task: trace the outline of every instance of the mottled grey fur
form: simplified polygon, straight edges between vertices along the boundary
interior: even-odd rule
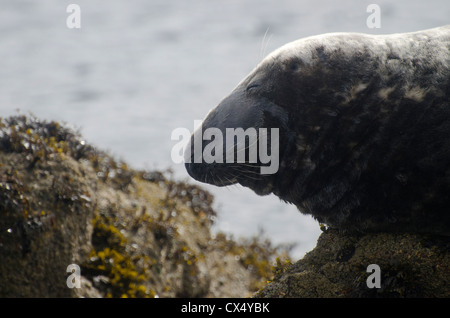
[[[189,174],[195,179],[220,186],[237,183],[250,188],[260,195],[273,193],[285,201],[295,204],[301,212],[311,214],[319,221],[332,227],[348,231],[402,231],[425,232],[449,235],[450,215],[450,25],[418,32],[388,35],[370,35],[350,33],[334,33],[306,38],[288,44],[268,55],[203,121],[203,128],[216,127],[222,129],[239,127],[280,128],[280,169],[275,175],[260,175],[254,164],[185,164]]]

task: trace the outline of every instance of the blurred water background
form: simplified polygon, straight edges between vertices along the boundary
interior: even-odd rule
[[[171,132],[180,126],[193,130],[194,119],[201,119],[249,73],[264,56],[285,43],[307,36],[329,32],[346,31],[378,34],[413,31],[450,24],[450,0],[399,0],[393,1],[369,0],[316,1],[296,0],[108,0],[0,0],[0,117],[31,112],[40,119],[63,121],[79,130],[87,141],[125,161],[135,168],[152,170],[172,168],[176,180],[189,180],[183,165],[173,165],[170,154],[176,142],[171,140]],[[215,195],[215,207],[219,214],[214,230],[229,233],[235,237],[256,235],[261,228],[274,243],[297,243],[292,256],[300,257],[315,246],[320,226],[310,217],[302,214],[293,206],[283,203],[275,196],[259,197],[250,190],[237,186],[223,188],[201,185]],[[81,29],[70,29],[66,27],[67,7],[71,2],[81,6]],[[367,5],[377,3],[381,9],[381,29],[369,29],[366,24]]]

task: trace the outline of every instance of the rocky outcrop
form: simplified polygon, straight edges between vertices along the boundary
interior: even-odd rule
[[[0,297],[242,297],[249,296],[264,285],[271,276],[272,259],[286,252],[265,241],[255,238],[237,241],[222,234],[213,235],[210,230],[216,212],[211,207],[213,198],[209,193],[195,186],[171,180],[167,173],[138,171],[87,144],[79,134],[55,122],[44,122],[24,115],[0,120]],[[80,275],[71,267],[72,263],[80,269]]]
[[[434,297],[450,297],[450,243],[449,238],[415,234],[407,234],[377,233],[362,235],[354,235],[344,234],[331,230],[325,230],[318,239],[317,246],[302,259],[291,265],[281,265],[274,280],[256,294],[260,297]],[[378,265],[377,269],[368,266],[372,264]]]
[[[43,122],[25,115],[0,120],[0,297],[246,297],[250,296],[261,297],[450,297],[450,238],[429,235],[376,233],[361,235],[352,235],[324,229],[314,249],[294,264],[289,261],[287,251],[257,237],[237,241],[222,234],[213,235],[210,230],[216,213],[212,207],[213,197],[201,188],[171,179],[167,172],[133,170],[125,164],[87,144],[80,135],[55,122]],[[377,264],[380,271],[377,279],[375,271],[367,271],[370,264]],[[368,288],[368,280],[373,283],[378,279],[380,287]],[[80,276],[72,272],[72,263],[80,269]],[[276,258],[277,266],[271,266]]]

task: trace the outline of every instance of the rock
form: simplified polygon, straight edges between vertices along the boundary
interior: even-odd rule
[[[0,202],[0,296],[29,297],[40,297],[44,295],[52,297],[73,297],[73,290],[66,287],[67,266],[74,263],[81,264],[87,257],[91,248],[90,239],[92,232],[91,220],[95,212],[91,203],[79,198],[80,194],[92,198],[92,186],[82,178],[79,168],[72,159],[42,163],[39,169],[27,170],[28,162],[20,155],[9,154],[5,156],[2,152],[0,156]]]
[[[217,212],[212,208],[213,196],[201,188],[179,181],[171,180],[168,172],[136,171],[109,155],[87,144],[79,134],[55,122],[43,122],[25,115],[0,120],[0,297],[250,297],[398,297],[450,297],[450,238],[418,234],[375,233],[362,235],[345,234],[329,229],[322,233],[315,248],[295,264],[281,260],[289,256],[285,248],[275,247],[267,240],[261,240],[260,236],[239,240],[235,240],[221,233],[211,234],[211,228]],[[366,270],[371,263],[380,267],[380,288],[368,288],[367,280],[373,273]],[[70,264],[78,265],[80,270],[79,281],[81,288],[69,288],[67,281],[72,273],[67,271]],[[277,267],[271,267],[276,258]]]
[[[292,265],[281,269],[273,281],[257,293],[257,297],[387,297],[450,297],[450,241],[448,237],[444,237],[414,234],[375,233],[362,235],[355,235],[343,234],[333,230],[326,230],[318,239],[317,246],[302,259]],[[366,281],[373,282],[375,272],[371,270],[367,271],[369,264],[377,264],[380,269],[380,288],[369,288]]]
[[[109,155],[87,144],[79,134],[55,122],[46,122],[22,115],[0,120],[0,297],[237,297],[250,296],[271,278],[271,261],[284,251],[258,239],[236,241],[222,234],[212,235],[211,229],[216,213],[212,207],[213,196],[201,188],[171,179],[163,172],[136,171]],[[73,272],[67,267],[73,264],[79,267],[80,273]],[[81,288],[76,287],[77,278]]]

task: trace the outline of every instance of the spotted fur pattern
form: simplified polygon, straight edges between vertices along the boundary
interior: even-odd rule
[[[220,186],[237,183],[250,188],[260,195],[273,193],[285,201],[296,205],[301,212],[311,214],[319,221],[332,227],[348,231],[402,231],[423,232],[450,235],[450,26],[411,33],[387,35],[370,35],[351,33],[333,33],[297,40],[278,49],[265,58],[205,119],[202,128],[217,127],[223,130],[227,127],[275,127],[280,129],[280,169],[275,175],[258,175],[252,165],[185,164],[189,174],[196,179]]]

